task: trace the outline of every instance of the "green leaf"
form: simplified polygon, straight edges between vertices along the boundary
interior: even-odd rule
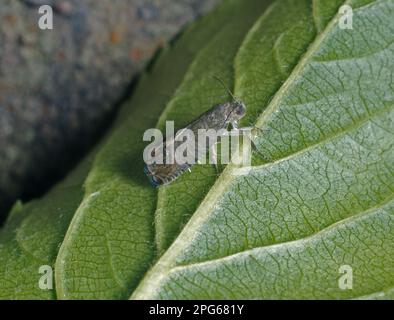
[[[74,213],[82,199],[83,193],[81,186],[90,166],[92,155],[89,155],[71,175],[52,190],[42,199],[36,200],[24,205],[20,201],[15,205],[11,212],[5,225],[0,233],[0,299],[52,299],[56,297],[55,290],[43,290],[39,288],[39,280],[44,275],[39,273],[40,266],[45,265],[53,266],[65,233]]]
[[[201,107],[208,109],[214,101],[206,94],[198,99],[201,104],[199,111],[192,102],[185,105],[187,118],[182,122],[171,113],[174,101],[184,97],[182,88],[190,75],[197,61],[211,46],[220,44],[222,50],[220,58],[230,66],[240,43],[253,21],[266,6],[264,3],[251,1],[246,5],[238,1],[229,1],[216,14],[206,18],[201,28],[192,33],[188,31],[176,45],[179,49],[180,53],[170,52],[166,62],[159,61],[155,70],[156,84],[151,79],[144,90],[139,90],[131,103],[133,110],[108,140],[106,144],[98,153],[86,183],[86,196],[74,217],[59,253],[56,268],[57,292],[59,298],[123,298],[130,295],[154,260],[156,251],[160,252],[160,244],[156,246],[155,224],[156,192],[148,183],[143,171],[142,151],[145,145],[141,138],[145,130],[156,125],[158,117],[166,101],[156,101],[164,93],[171,94],[174,86],[167,88],[173,80],[174,67],[188,70],[180,87],[164,113],[182,125],[201,113]],[[242,25],[236,20],[228,19],[233,14],[241,14]],[[200,66],[207,74],[207,69],[214,69],[206,61]],[[196,56],[189,69],[191,60],[190,51],[197,51]],[[219,29],[218,36],[212,37],[212,33]],[[183,78],[178,77],[176,84]],[[210,177],[212,184],[215,176]],[[224,90],[218,86],[221,94]],[[183,112],[178,107],[177,112]]]
[[[116,123],[105,139],[79,168],[43,198],[24,205],[16,205],[0,235],[0,298],[55,298],[55,292],[38,290],[39,266],[43,264],[55,266],[56,297],[65,299],[92,298],[181,299],[265,299],[357,298],[390,299],[394,297],[394,41],[394,3],[389,0],[367,1],[282,0],[274,1],[248,0],[227,0],[212,13],[189,27],[174,44],[160,55],[152,70],[144,74],[132,98],[123,108]],[[152,127],[163,129],[166,120],[174,120],[177,127],[182,127],[215,104],[227,101],[230,97],[212,75],[220,76],[248,106],[242,125],[256,125],[255,143],[259,153],[248,170],[230,164],[220,173],[210,166],[196,166],[173,183],[154,191],[142,172],[143,132]],[[353,8],[353,29],[341,29],[338,8],[346,3]],[[341,289],[340,282],[350,274],[342,269],[352,270],[352,289]]]

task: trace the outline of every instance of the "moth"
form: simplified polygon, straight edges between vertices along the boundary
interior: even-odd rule
[[[213,129],[217,131],[223,130],[222,131],[228,130],[230,124],[234,129],[238,129],[238,121],[245,116],[246,110],[245,104],[240,100],[233,96],[233,94],[226,88],[233,99],[231,101],[221,104],[216,105],[200,116],[195,120],[182,129],[178,130],[176,135],[169,140],[166,138],[159,150],[164,150],[163,155],[164,160],[168,157],[167,148],[169,145],[173,145],[175,149],[183,142],[181,141],[177,141],[177,137],[187,128],[193,132],[195,137],[198,137],[198,129]],[[176,179],[183,173],[191,168],[193,164],[187,163],[180,164],[175,161],[172,163],[167,165],[165,160],[162,164],[145,164],[144,171],[152,185],[157,188],[162,185],[166,185],[172,182]],[[204,150],[198,150],[195,154],[196,159],[194,163],[199,162],[199,158],[208,152],[208,147]],[[197,150],[199,147],[198,142],[196,141],[195,145]],[[225,87],[224,83],[218,78],[221,83]]]

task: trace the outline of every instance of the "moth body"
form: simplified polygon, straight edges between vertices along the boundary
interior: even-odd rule
[[[190,169],[193,164],[198,162],[209,151],[209,146],[203,147],[201,148],[197,139],[199,130],[202,129],[208,130],[213,129],[217,131],[222,130],[222,131],[227,130],[230,124],[235,128],[239,127],[237,123],[246,113],[246,107],[242,101],[235,99],[232,101],[214,106],[184,128],[179,130],[173,138],[168,139],[166,138],[159,150],[163,150],[163,164],[146,164],[144,168],[145,173],[154,187],[158,187],[161,185],[165,185],[170,183],[176,179],[184,172]],[[195,158],[192,164],[186,163],[178,164],[175,158],[173,163],[167,164],[167,159],[169,155],[167,149],[171,144],[175,149],[184,142],[176,139],[183,133],[186,128],[193,132],[195,139],[194,143],[196,151],[195,154]]]

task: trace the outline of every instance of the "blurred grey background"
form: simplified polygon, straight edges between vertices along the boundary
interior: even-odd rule
[[[17,198],[27,199],[41,195],[48,187],[65,174],[94,142],[113,116],[120,101],[131,91],[133,80],[152,57],[158,48],[175,36],[187,22],[211,9],[221,0],[4,0],[0,4],[0,201],[0,221]],[[39,17],[38,7],[45,4],[52,5],[54,12],[54,30],[41,30],[38,26]]]

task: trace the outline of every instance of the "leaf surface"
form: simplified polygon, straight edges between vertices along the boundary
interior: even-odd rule
[[[352,31],[339,28],[340,15],[336,15],[322,28],[323,19],[316,16],[317,11],[323,12],[323,2],[314,1],[313,5],[318,6],[319,10],[305,8],[305,21],[298,15],[300,28],[311,24],[309,36],[306,28],[301,33],[297,24],[289,23],[290,29],[278,31],[267,53],[260,56],[258,49],[269,40],[270,22],[287,13],[291,3],[277,2],[252,28],[239,51],[236,61],[236,94],[253,107],[268,103],[266,109],[257,119],[256,125],[260,129],[255,142],[266,163],[259,163],[244,174],[230,165],[224,171],[175,241],[147,275],[133,294],[133,298],[195,299],[324,298],[388,297],[392,295],[394,266],[393,251],[394,228],[393,169],[394,162],[393,109],[393,3],[388,1],[366,2],[350,2],[354,10]],[[288,46],[282,46],[283,38],[292,38],[296,33],[306,40],[314,38],[301,58],[295,63]],[[291,73],[271,100],[267,87],[278,85],[270,82],[276,77],[266,78],[266,74],[276,68],[278,80],[291,69]],[[342,266],[352,267],[354,281],[352,290],[342,290],[339,284]],[[297,40],[298,47],[291,47],[294,53],[303,49]]]
[[[73,173],[43,198],[21,206],[16,205],[0,235],[0,298],[87,299],[91,298],[180,299],[271,299],[352,298],[391,299],[394,291],[394,80],[394,2],[387,0],[365,0],[343,1],[305,0],[293,1],[227,0],[210,14],[188,27],[175,43],[160,54],[153,67],[142,76],[133,96],[122,109],[114,126],[103,141]],[[173,183],[155,190],[149,184],[142,171],[143,134],[146,129],[156,127],[163,129],[167,120],[174,120],[176,128],[181,128],[216,104],[232,99],[212,75],[219,76],[247,106],[247,114],[241,125],[256,126],[255,144],[258,150],[251,168],[238,168],[231,164],[218,173],[213,166],[197,165]],[[54,266],[56,291],[38,290],[38,267],[43,264]],[[342,29],[338,9],[343,3],[353,7],[353,29]],[[352,270],[352,290],[341,290],[343,268]]]

